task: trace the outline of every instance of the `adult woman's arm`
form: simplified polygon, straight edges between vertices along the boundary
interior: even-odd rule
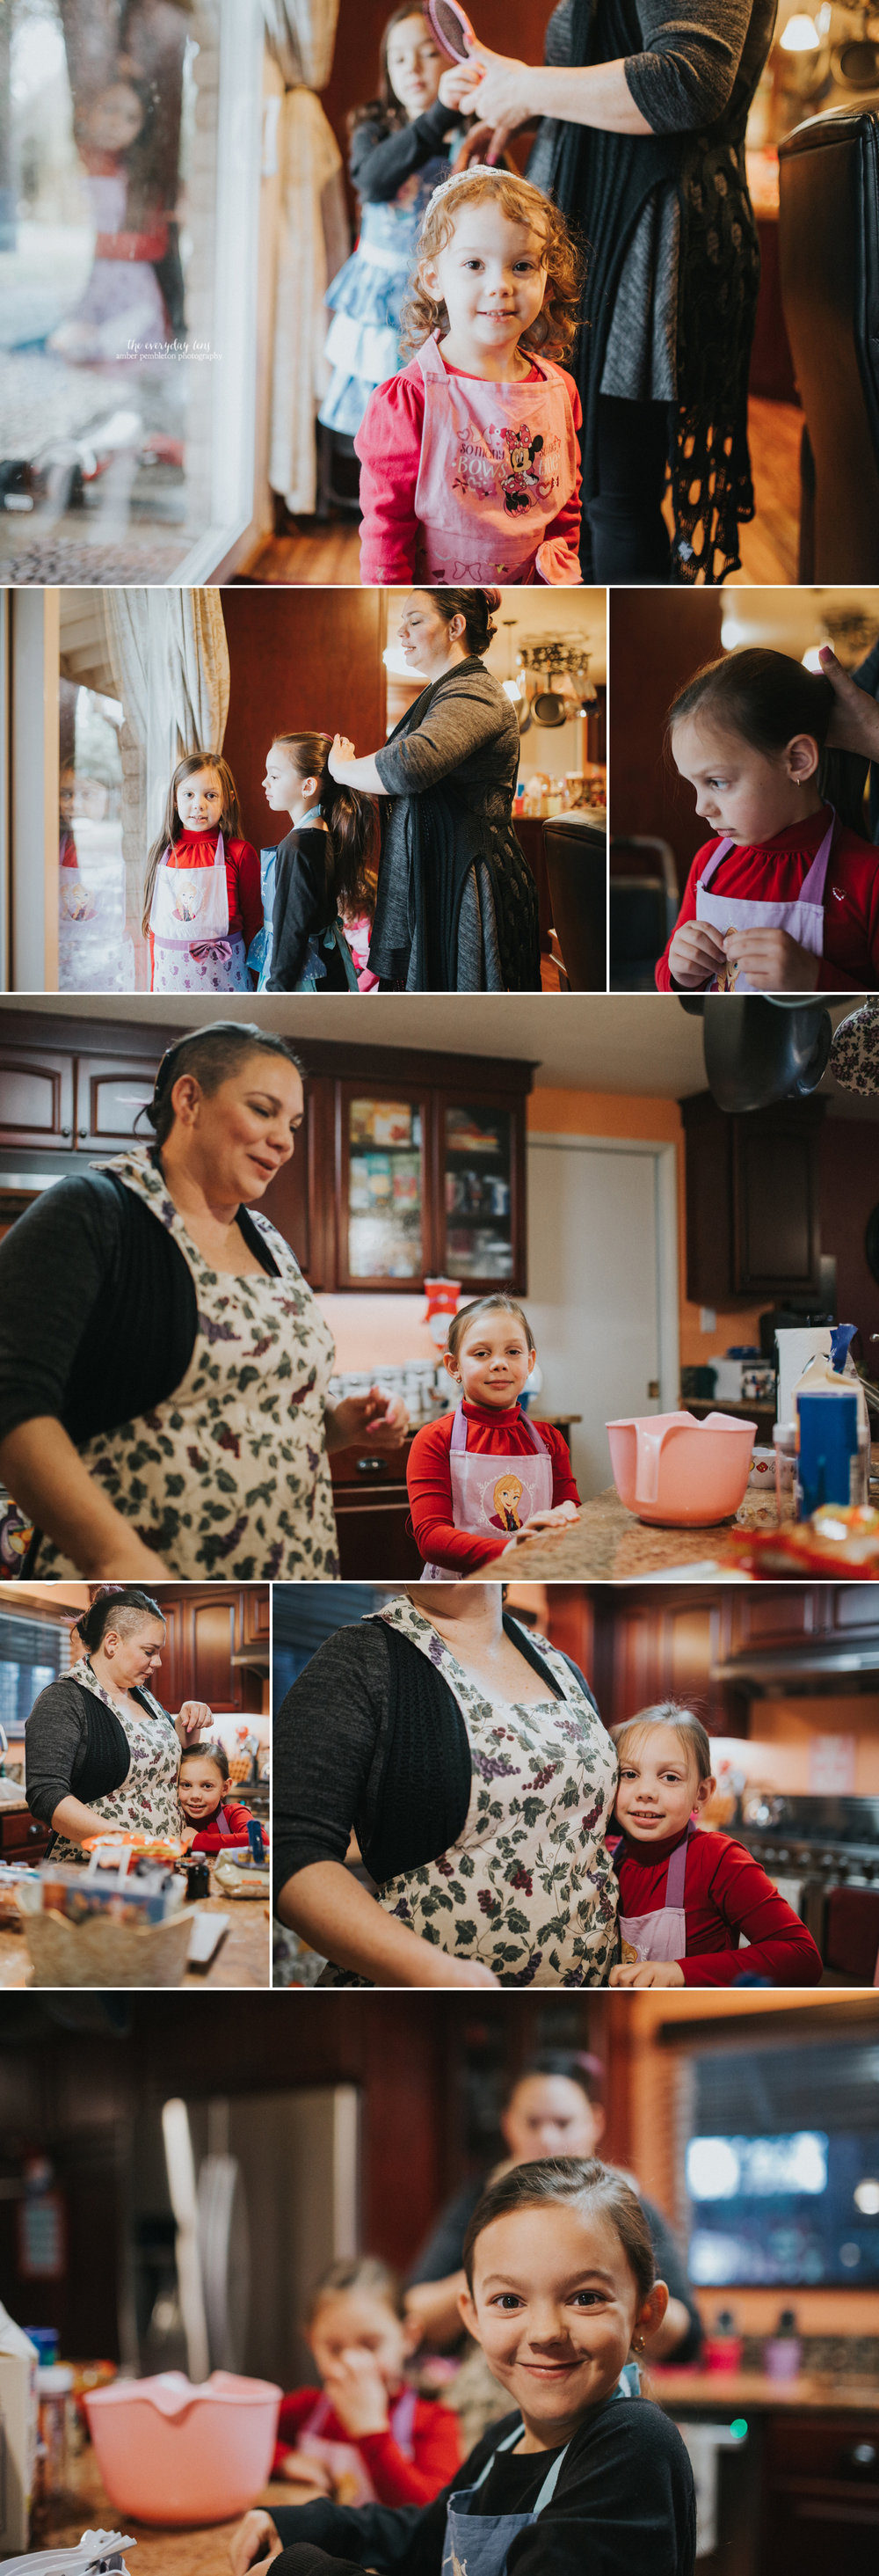
[[[72,1842],[79,1843],[95,1835],[104,1835],[112,1830],[105,1816],[100,1816],[71,1793],[60,1800],[51,1817],[52,1828],[55,1833]]]
[[[462,765],[484,747],[496,742],[512,712],[491,674],[470,664],[459,673],[454,665],[443,677],[418,728],[382,746],[374,757],[386,794],[421,794],[456,774]]]
[[[873,762],[879,758],[879,707],[873,697],[844,670],[831,646],[823,645],[819,649],[822,672],[833,688],[835,703],[831,716],[827,739],[830,748],[857,753]]]
[[[441,95],[448,104],[460,104],[493,126],[492,150],[495,157],[514,128],[539,116],[633,136],[680,131],[698,131],[714,122],[729,102],[752,15],[752,0],[699,0],[688,14],[671,12],[667,0],[640,0],[639,21],[642,43],[638,53],[609,62],[583,66],[531,66],[478,48],[463,65],[443,76]]]
[[[327,759],[327,766],[332,777],[339,783],[378,796],[384,796],[390,792],[382,785],[374,758],[370,756],[356,757],[354,742],[337,733]]]
[[[314,1950],[330,1959],[333,1965],[366,1978],[371,1984],[410,1987],[497,1987],[498,1979],[478,1962],[459,1959],[413,1934],[401,1921],[385,1913],[346,1866],[327,1860],[301,1870],[281,1891],[276,1908],[281,1920],[300,1934]]]
[[[369,1455],[397,1450],[403,1444],[408,1430],[409,1416],[403,1399],[390,1397],[374,1385],[366,1396],[345,1398],[326,1406],[324,1416],[326,1444],[328,1454],[356,1445],[365,1449]]]
[[[118,1512],[85,1467],[59,1419],[46,1415],[19,1423],[0,1443],[0,1476],[22,1511],[71,1559],[83,1577],[136,1580],[168,1575],[164,1560],[141,1540],[133,1524]]]
[[[79,1691],[66,1679],[49,1684],[36,1701],[25,1727],[25,1791],[31,1814],[54,1831],[75,1842],[108,1829],[104,1820],[75,1794],[72,1783],[87,1738]]]

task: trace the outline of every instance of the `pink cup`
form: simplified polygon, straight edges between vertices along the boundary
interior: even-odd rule
[[[645,1523],[708,1527],[734,1515],[745,1495],[757,1426],[718,1412],[701,1421],[685,1411],[623,1420],[607,1424],[614,1483],[625,1506]]]

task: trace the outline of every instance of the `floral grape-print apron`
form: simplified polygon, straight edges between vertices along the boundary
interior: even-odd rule
[[[457,1844],[437,1859],[381,1885],[377,1902],[416,1934],[459,1958],[472,1958],[491,1970],[503,1984],[542,1987],[603,1985],[616,1955],[618,1884],[604,1836],[616,1789],[617,1758],[608,1733],[564,1658],[540,1635],[533,1640],[562,1696],[533,1706],[487,1701],[482,1685],[469,1677],[431,1623],[407,1600],[397,1600],[379,1614],[415,1644],[447,1681],[463,1715],[471,1753],[472,1781],[468,1815]]]
[[[69,1676],[112,1710],[127,1738],[130,1754],[130,1767],[125,1781],[113,1792],[89,1798],[89,1807],[113,1829],[178,1839],[180,1828],[177,1786],[181,1747],[173,1722],[150,1691],[139,1692],[154,1714],[133,1715],[100,1684],[87,1655],[72,1665]],[[60,1835],[54,1841],[51,1856],[54,1862],[83,1862],[86,1856],[79,1845]]]
[[[83,1462],[117,1508],[165,1560],[170,1574],[185,1579],[206,1575],[224,1579],[335,1578],[338,1574],[336,1533],[324,1425],[325,1399],[334,1360],[334,1340],[288,1246],[266,1219],[250,1211],[278,1266],[280,1276],[217,1274],[192,1240],[159,1171],[148,1159],[123,1154],[104,1167],[142,1198],[173,1236],[194,1279],[198,1314],[196,1341],[181,1385],[143,1418],[95,1435],[80,1452]],[[77,1567],[44,1535],[33,1571],[41,1576],[77,1574]]]

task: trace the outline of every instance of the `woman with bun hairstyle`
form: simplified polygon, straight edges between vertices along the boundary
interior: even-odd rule
[[[400,621],[397,638],[408,666],[427,683],[386,742],[373,755],[357,758],[353,742],[337,735],[327,758],[333,779],[379,798],[382,833],[378,893],[368,964],[384,989],[459,991],[540,990],[538,891],[511,824],[519,759],[519,736],[515,713],[499,681],[483,667],[502,594],[485,588],[430,588],[411,591]]]
[[[70,1669],[40,1692],[25,1726],[26,1795],[30,1813],[52,1829],[51,1856],[57,1861],[79,1861],[85,1841],[107,1828],[178,1838],[180,1826],[176,1787],[181,1748],[192,1747],[213,1722],[208,1704],[185,1701],[176,1720],[170,1717],[148,1686],[160,1666],[167,1626],[158,1602],[138,1586],[124,1585],[100,1589],[71,1632],[83,1650]]]
[[[267,1579],[285,1575],[335,1577],[339,1566],[327,1451],[353,1444],[366,1452],[397,1447],[406,1433],[406,1408],[378,1391],[331,1406],[326,1397],[334,1362],[333,1338],[289,1245],[254,1205],[290,1159],[304,1113],[301,1069],[288,1041],[247,1023],[219,1021],[180,1038],[162,1058],[148,1115],[155,1139],[149,1150],[130,1148],[96,1171],[55,1182],[11,1230],[0,1247],[0,1478],[36,1527],[22,1573],[155,1579],[159,1576]]]

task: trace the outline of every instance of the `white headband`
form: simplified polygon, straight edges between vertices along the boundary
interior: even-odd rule
[[[488,164],[474,164],[466,169],[454,174],[435,188],[429,200],[422,220],[425,221],[437,203],[453,189],[474,177],[488,177],[500,181],[512,175],[507,171]]]

